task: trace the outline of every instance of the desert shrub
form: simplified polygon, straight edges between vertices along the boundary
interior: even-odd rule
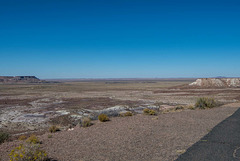
[[[143,111],[144,114],[151,115],[156,115],[156,111],[151,109],[145,108]]]
[[[119,115],[123,117],[128,116],[133,116],[133,113],[129,111],[128,112],[122,113]]]
[[[156,115],[156,111],[154,110],[150,110],[149,115]]]
[[[104,114],[100,114],[98,117],[98,120],[102,122],[104,122],[109,121],[109,117],[108,116]]]
[[[25,141],[28,143],[34,144],[38,144],[41,143],[39,139],[36,135],[32,135]]]
[[[80,125],[82,127],[88,127],[92,125],[93,125],[90,118],[86,117],[85,116],[82,120],[81,118]]]
[[[52,135],[50,134],[48,134],[48,138],[52,138]]]
[[[151,109],[145,108],[143,111],[144,114],[148,114],[150,110]]]
[[[10,161],[46,161],[48,160],[47,153],[43,150],[41,149],[39,144],[27,144],[25,145],[21,144],[21,145],[13,149],[9,155],[10,159]]]
[[[56,126],[54,125],[49,128],[49,132],[54,133],[58,131],[60,131],[59,127]]]
[[[176,107],[175,106],[175,110],[183,110],[184,108],[184,106],[180,105]]]
[[[187,109],[194,110],[196,108],[192,105],[188,105],[187,108]]]
[[[9,134],[4,132],[0,132],[0,144],[4,142],[9,139]]]
[[[212,98],[202,97],[203,98],[199,98],[196,103],[195,106],[197,108],[203,109],[216,107],[217,106],[217,102]]]
[[[22,135],[20,136],[19,136],[18,140],[26,140],[27,138],[27,136],[26,135]]]
[[[129,111],[125,113],[124,116],[133,116],[133,113]]]

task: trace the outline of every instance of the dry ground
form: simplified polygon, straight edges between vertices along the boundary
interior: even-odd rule
[[[49,133],[39,136],[42,142],[41,146],[47,151],[50,157],[59,161],[74,160],[90,161],[101,160],[107,161],[120,160],[124,160],[128,161],[133,160],[143,161],[147,160],[156,161],[170,161],[175,159],[183,152],[202,137],[208,133],[212,128],[235,112],[239,108],[233,107],[221,107],[207,110],[188,110],[179,112],[163,114],[156,116],[149,116],[140,114],[130,117],[119,117],[111,118],[111,121],[102,123],[95,121],[93,126],[86,128],[77,127],[72,131],[65,131],[54,133],[52,138],[48,138]],[[12,142],[7,142],[0,145],[0,156],[3,160],[7,160],[8,156],[7,155],[11,149],[23,142],[19,141],[14,141]]]
[[[0,131],[6,131],[12,134],[12,140],[23,134],[29,135],[31,133],[42,134],[39,135],[43,142],[42,146],[46,149],[50,157],[60,160],[142,160],[174,160],[178,155],[177,150],[184,150],[197,141],[216,125],[234,112],[240,105],[237,103],[240,99],[240,88],[222,88],[210,89],[190,88],[186,85],[194,81],[190,79],[185,79],[155,80],[108,80],[68,82],[64,82],[51,84],[0,84]],[[154,106],[157,107],[171,107],[179,105],[193,105],[198,97],[213,97],[225,105],[222,107],[209,110],[187,110],[180,112],[161,114],[156,117],[151,117],[140,114],[130,117],[118,118],[120,117],[111,118],[111,122],[101,123],[94,121],[94,126],[87,128],[81,128],[77,127],[72,131],[64,131],[54,134],[53,138],[47,138],[48,133],[47,130],[51,124],[58,124],[66,128],[72,121],[69,117],[71,116],[78,117],[82,110],[97,110],[104,109],[115,106],[119,106],[133,108]],[[0,155],[5,161],[10,149],[19,144],[18,140],[0,145]]]
[[[71,122],[68,117],[71,115],[78,115],[84,109],[99,110],[119,105],[130,108],[135,107],[157,106],[166,104],[169,105],[185,105],[194,104],[197,98],[206,96],[215,98],[222,103],[233,103],[240,100],[240,88],[204,89],[190,88],[186,85],[194,81],[193,79],[149,79],[145,80],[94,80],[71,82],[67,82],[44,84],[0,84],[0,130],[16,134],[24,132],[38,132],[43,131],[49,127],[51,123],[66,125]],[[61,115],[68,113],[70,115],[63,116]]]

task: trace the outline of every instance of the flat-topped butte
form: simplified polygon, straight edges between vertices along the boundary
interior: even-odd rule
[[[0,76],[0,83],[39,83],[44,82],[38,78],[34,76]]]

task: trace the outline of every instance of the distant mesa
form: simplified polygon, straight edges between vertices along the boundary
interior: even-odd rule
[[[198,79],[194,82],[188,85],[191,85],[189,86],[205,87],[240,87],[240,78],[200,78],[202,79]]]
[[[42,83],[46,82],[44,80],[40,80],[40,79],[34,76],[0,76],[0,83]]]

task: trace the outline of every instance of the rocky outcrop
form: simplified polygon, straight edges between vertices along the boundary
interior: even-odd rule
[[[0,82],[3,83],[42,83],[43,81],[34,76],[14,76],[16,77],[12,76],[0,76]]]
[[[240,87],[240,78],[200,78],[202,79],[198,79],[194,82],[188,85],[190,85],[190,86],[207,87]]]

